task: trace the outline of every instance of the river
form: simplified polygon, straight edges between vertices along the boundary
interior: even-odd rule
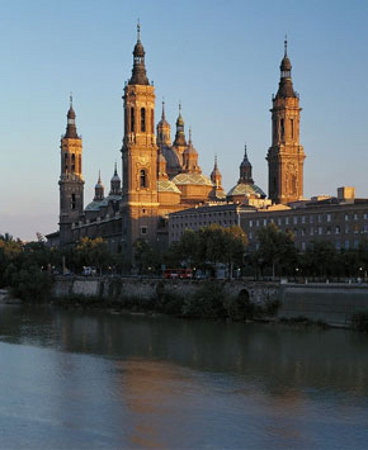
[[[347,330],[304,329],[278,325],[218,323],[93,311],[77,311],[15,305],[0,305],[0,449],[113,449],[129,448],[208,449],[362,449],[368,446],[368,336]]]

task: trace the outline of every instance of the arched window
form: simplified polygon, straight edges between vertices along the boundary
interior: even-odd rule
[[[292,119],[290,119],[291,134],[291,138],[294,139],[294,120]]]
[[[64,160],[65,172],[67,172],[68,168],[68,155],[66,152],[64,155]]]
[[[133,107],[131,109],[131,132],[134,132],[135,130],[135,111]]]
[[[146,172],[145,170],[141,170],[140,173],[140,187],[145,188],[147,187],[147,177]]]
[[[71,169],[73,173],[75,170],[75,154],[72,154],[72,164]]]
[[[145,108],[141,108],[141,132],[146,132],[146,112]]]
[[[280,123],[281,133],[281,140],[285,139],[284,138],[284,130],[285,132],[284,125],[284,119],[281,119]]]

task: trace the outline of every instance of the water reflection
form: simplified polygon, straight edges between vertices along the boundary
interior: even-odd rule
[[[146,448],[190,447],[231,448],[238,447],[257,448],[335,448],[339,446],[362,448],[367,437],[368,395],[368,371],[367,336],[342,330],[321,331],[286,328],[269,325],[248,325],[176,320],[162,317],[124,316],[100,312],[83,312],[3,306],[0,310],[0,333],[2,342],[21,345],[0,347],[1,355],[9,357],[9,377],[0,376],[0,387],[11,389],[19,385],[28,405],[38,405],[38,428],[42,430],[42,421],[47,417],[55,431],[52,443],[61,448],[73,445],[79,448],[119,447]],[[2,401],[0,411],[8,420],[21,409],[24,422],[32,419],[31,409],[22,408],[20,396],[14,396],[11,404]],[[68,437],[63,440],[57,433],[68,429]],[[36,448],[41,439],[33,436]]]

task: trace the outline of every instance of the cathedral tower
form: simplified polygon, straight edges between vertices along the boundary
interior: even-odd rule
[[[71,228],[73,224],[78,223],[80,217],[83,212],[83,203],[84,181],[82,174],[82,141],[77,132],[75,120],[76,116],[72,104],[72,96],[70,99],[70,107],[67,114],[67,126],[65,135],[61,138],[61,173],[59,181],[60,197],[60,213],[59,217],[60,235],[60,244],[64,245],[72,242]]]
[[[137,41],[133,53],[133,64],[132,75],[124,89],[123,99],[124,103],[124,134],[122,152],[123,174],[122,203],[123,228],[122,233],[123,246],[129,251],[136,240],[140,238],[153,242],[156,235],[157,211],[158,207],[157,186],[157,167],[158,149],[156,143],[154,124],[155,94],[153,85],[148,81],[145,65],[145,51],[140,39],[140,24],[137,28]]]
[[[287,54],[287,42],[285,39],[284,46],[284,56],[281,62],[280,69],[281,73],[278,92],[273,99],[273,106],[271,110],[272,116],[272,145],[268,151],[267,158],[269,169],[269,197],[275,203],[286,203],[298,200],[303,198],[303,167],[305,156],[304,152],[299,140],[300,114],[299,98],[298,94],[294,91],[291,76],[291,64]]]

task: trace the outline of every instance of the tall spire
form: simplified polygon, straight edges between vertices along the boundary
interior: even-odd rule
[[[76,121],[75,123],[76,116],[75,112],[73,108],[73,97],[71,93],[70,95],[69,100],[70,106],[69,104],[69,109],[67,115],[67,126],[66,131],[65,138],[79,138],[76,127]]]
[[[252,173],[252,166],[248,158],[247,151],[247,146],[245,143],[244,150],[244,156],[242,161],[240,165],[240,176],[239,183],[249,184],[253,184]]]
[[[98,180],[95,186],[95,194],[94,201],[99,201],[104,199],[104,186],[102,185],[101,176],[101,172],[99,169],[99,173]]]
[[[179,114],[176,123],[176,133],[174,143],[173,145],[180,146],[187,146],[184,130],[184,121],[181,113],[182,107],[181,102],[179,102]]]
[[[287,40],[287,34],[285,35],[284,44],[284,57],[287,57],[287,43],[288,45]]]
[[[114,167],[114,173],[112,179],[111,177],[110,186],[110,191],[109,195],[120,195],[121,193],[121,182],[120,178],[118,174],[117,167],[117,162],[115,162]]]
[[[133,66],[131,79],[129,80],[128,84],[133,85],[150,85],[149,81],[147,77],[145,65],[145,51],[140,39],[141,38],[140,34],[141,26],[138,18],[137,29],[137,42],[134,48],[133,53]]]
[[[287,36],[285,36],[284,45],[284,55],[280,65],[280,77],[279,88],[276,97],[280,98],[293,97],[298,97],[294,90],[291,77],[291,72],[292,66],[290,60],[288,56],[287,49],[288,45]]]

